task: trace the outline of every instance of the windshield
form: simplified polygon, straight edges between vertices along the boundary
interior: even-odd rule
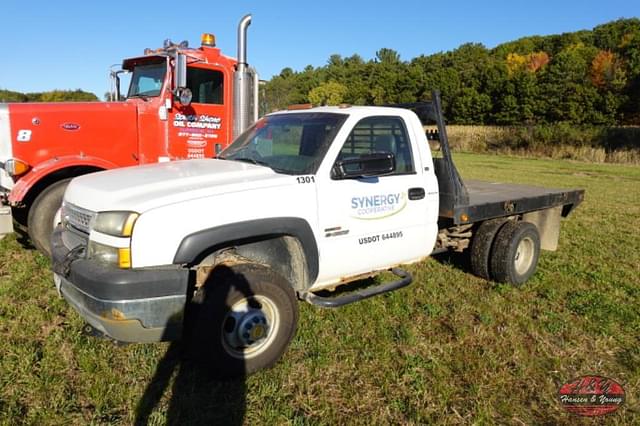
[[[130,85],[127,97],[148,97],[159,96],[164,80],[167,66],[165,61],[160,62],[140,64],[134,67]]]
[[[266,166],[271,168],[276,172],[288,174],[315,174],[325,154],[333,139],[346,119],[348,115],[332,113],[292,113],[267,116],[257,122],[220,154],[219,158],[230,160],[243,161]]]

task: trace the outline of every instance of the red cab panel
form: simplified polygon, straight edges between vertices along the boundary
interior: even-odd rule
[[[9,110],[11,121],[13,155],[33,167],[55,158],[72,156],[105,158],[118,166],[138,164],[138,151],[136,109],[136,104],[117,102],[89,102],[87,103],[37,103],[9,104]]]

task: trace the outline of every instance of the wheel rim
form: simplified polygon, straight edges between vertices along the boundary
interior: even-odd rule
[[[279,313],[274,302],[265,296],[258,295],[248,298],[244,298],[236,302],[225,316],[222,325],[222,345],[231,356],[238,359],[248,359],[259,355],[265,351],[274,340],[280,321]]]
[[[530,268],[533,261],[535,250],[535,244],[532,238],[526,237],[521,240],[517,247],[514,259],[514,265],[516,272],[520,275],[525,274]]]

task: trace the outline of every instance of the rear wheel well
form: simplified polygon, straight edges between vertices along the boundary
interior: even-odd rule
[[[206,252],[199,256],[201,260],[197,265],[196,286],[202,285],[211,271],[217,266],[238,257],[268,266],[288,281],[295,291],[304,291],[310,287],[309,269],[306,257],[301,243],[297,238],[287,235],[281,235],[241,241],[230,242],[223,248],[216,247],[213,252]]]
[[[62,180],[72,178],[86,174],[104,170],[104,169],[93,166],[73,166],[57,170],[45,176],[35,183],[29,190],[23,199],[19,207],[13,209],[13,214],[16,221],[25,228],[27,225],[29,211],[35,200],[42,191],[51,185]]]

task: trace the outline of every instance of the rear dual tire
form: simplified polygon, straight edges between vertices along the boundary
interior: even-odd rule
[[[471,271],[477,276],[489,280],[491,279],[490,266],[491,249],[497,233],[507,220],[505,219],[494,219],[483,222],[476,231],[470,247],[470,257]]]
[[[477,230],[471,245],[471,265],[473,273],[484,279],[492,279],[497,282],[512,284],[518,286],[522,285],[535,273],[540,253],[540,237],[536,226],[527,222],[499,219],[483,222]]]
[[[540,238],[536,226],[527,222],[522,222],[508,221],[500,230],[497,235],[492,248],[491,263],[491,273],[494,280],[498,282],[514,284],[518,286],[523,284],[534,274],[536,269],[540,251]]]

